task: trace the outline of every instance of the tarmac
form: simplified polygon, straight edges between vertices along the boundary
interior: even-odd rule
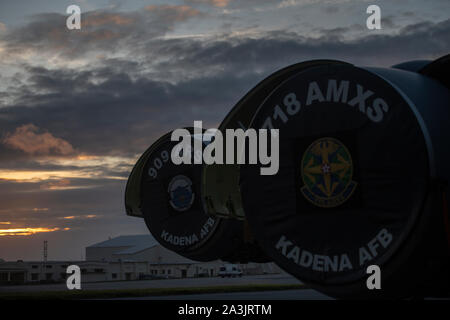
[[[278,285],[301,284],[301,282],[290,275],[284,274],[272,274],[270,275],[263,275],[245,276],[238,278],[222,278],[218,277],[204,278],[165,279],[151,280],[125,281],[113,281],[105,282],[81,283],[81,290],[104,290],[127,289],[167,288],[211,287],[216,286],[248,285],[257,284]],[[0,293],[6,292],[10,293],[15,292],[40,292],[63,291],[68,290],[65,283],[57,284],[36,284],[9,286],[0,286]]]

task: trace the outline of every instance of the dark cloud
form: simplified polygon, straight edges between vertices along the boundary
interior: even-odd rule
[[[11,55],[20,53],[33,52],[37,53],[48,52],[64,57],[80,57],[96,51],[104,51],[113,53],[124,47],[136,46],[148,40],[165,34],[173,29],[175,25],[201,15],[200,11],[185,5],[151,5],[139,11],[117,13],[117,12],[101,10],[86,12],[82,14],[81,25],[81,30],[70,30],[66,28],[66,22],[67,16],[55,13],[47,13],[34,15],[31,22],[24,26],[15,29],[3,36],[3,40],[6,44],[5,49],[7,54]]]
[[[321,10],[326,13],[329,14],[334,14],[338,12],[339,12],[340,8],[338,5],[327,5],[323,6]]]
[[[228,37],[212,41],[194,41],[190,39],[176,40],[155,43],[152,47],[156,55],[163,54],[171,59],[159,63],[153,69],[166,74],[169,78],[174,74],[182,77],[186,74],[200,77],[205,74],[217,77],[227,74],[236,77],[253,74],[255,79],[260,78],[278,69],[290,64],[305,60],[325,58],[339,59],[357,64],[387,66],[409,60],[425,58],[432,59],[450,52],[448,33],[450,29],[450,19],[439,23],[425,23],[418,25],[407,26],[395,34],[380,34],[372,33],[363,26],[353,26],[349,28],[339,28],[320,31],[321,36],[316,38],[309,38],[293,33],[278,31],[263,33],[257,38],[232,38]],[[350,32],[367,33],[367,36],[361,37],[355,40],[344,40]]]
[[[381,22],[381,26],[383,29],[388,28],[392,29],[396,27],[396,21],[397,17],[393,15],[389,15],[382,18]]]
[[[450,20],[438,23],[423,23],[406,27],[395,35],[371,35],[352,41],[344,41],[339,37],[350,30],[344,28],[322,31],[323,36],[318,38],[306,38],[294,33],[277,31],[264,33],[257,38],[185,39],[154,40],[148,44],[149,59],[137,62],[120,59],[105,59],[100,64],[84,70],[62,69],[52,70],[41,67],[26,67],[28,78],[16,93],[14,105],[4,106],[1,111],[2,129],[11,131],[24,124],[31,123],[39,127],[44,128],[82,152],[98,154],[132,154],[141,151],[161,134],[174,128],[192,124],[193,120],[202,120],[210,124],[217,124],[245,92],[271,72],[290,64],[309,59],[329,58],[367,65],[390,65],[408,60],[424,58],[435,58],[450,51],[449,34]],[[163,58],[155,62],[156,56]]]
[[[18,97],[14,106],[4,107],[1,112],[10,120],[4,123],[2,129],[11,131],[25,123],[32,123],[38,127],[45,128],[57,136],[67,141],[77,150],[90,154],[132,154],[141,151],[162,133],[180,126],[192,125],[194,120],[203,120],[210,124],[215,124],[225,115],[231,104],[243,91],[249,81],[246,77],[238,79],[232,75],[221,74],[222,77],[211,77],[188,80],[175,84],[154,81],[143,77],[133,81],[124,71],[120,73],[106,71],[106,69],[80,72],[69,71],[65,72],[38,68],[27,68],[30,74],[29,83],[24,95]],[[100,74],[106,80],[96,85],[91,81]],[[35,88],[35,92],[47,92],[39,94],[32,94],[27,91],[31,87]]]
[[[2,181],[0,185],[2,205],[0,213],[1,217],[0,221],[18,221],[18,219],[30,222],[33,220],[33,227],[44,225],[52,218],[83,214],[86,215],[91,214],[113,216],[119,216],[124,214],[123,195],[126,180],[92,179],[72,179],[66,183],[51,182],[23,182],[19,183],[11,181]],[[56,186],[83,186],[84,188],[66,190],[62,188],[48,189],[49,184]],[[34,208],[49,208],[45,211],[35,211]]]
[[[279,2],[278,0],[184,0],[184,2],[193,5],[197,4],[206,5],[212,6],[220,8],[245,8],[258,6],[262,6],[268,4],[275,4]]]

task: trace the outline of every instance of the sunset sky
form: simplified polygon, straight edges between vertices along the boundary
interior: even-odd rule
[[[260,80],[282,67],[305,60],[324,58],[338,59],[361,65],[389,66],[404,61],[418,59],[434,59],[450,52],[450,0],[392,0],[380,1],[342,0],[173,0],[166,1],[73,0],[0,0],[0,258],[7,260],[41,260],[43,241],[48,240],[49,260],[81,259],[85,246],[119,235],[148,233],[143,220],[126,216],[123,202],[126,180],[134,162],[145,149],[162,134],[179,127],[192,125],[194,120],[202,120],[207,127],[216,126],[238,100]],[[366,25],[366,8],[371,4],[380,5],[382,15],[382,30],[367,30]],[[66,25],[66,7],[72,4],[80,5],[82,11],[81,30],[67,30]]]

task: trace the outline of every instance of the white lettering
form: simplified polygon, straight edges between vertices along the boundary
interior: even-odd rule
[[[81,28],[81,10],[79,6],[77,5],[71,5],[67,7],[66,12],[66,13],[71,15],[66,19],[66,25],[69,30],[73,30],[75,29],[80,30]]]

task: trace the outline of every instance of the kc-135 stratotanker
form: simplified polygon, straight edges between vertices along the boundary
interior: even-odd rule
[[[261,175],[262,163],[244,163],[174,164],[169,156],[177,141],[172,141],[170,132],[152,144],[137,162],[130,175],[125,194],[126,211],[128,215],[143,218],[153,236],[164,246],[187,258],[202,261],[220,259],[231,262],[273,262],[303,282],[328,295],[339,298],[399,298],[450,295],[450,219],[449,215],[450,135],[450,54],[434,61],[410,61],[387,68],[361,67],[337,60],[313,60],[292,65],[278,71],[256,85],[230,111],[217,129],[224,134],[227,129],[277,129],[279,142],[279,170],[274,175]],[[366,268],[371,265],[379,265],[382,276],[381,290],[368,290]],[[236,147],[248,153],[248,142]],[[193,128],[187,128],[188,133],[193,134]]]

